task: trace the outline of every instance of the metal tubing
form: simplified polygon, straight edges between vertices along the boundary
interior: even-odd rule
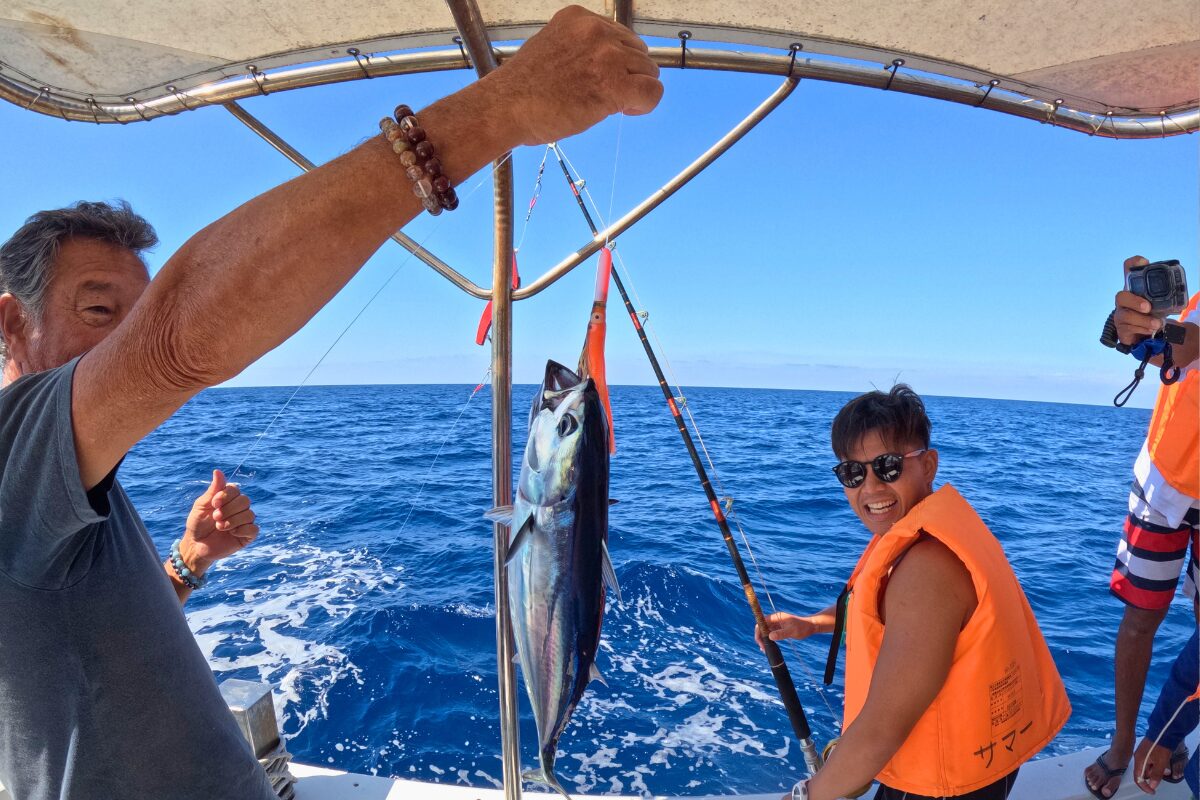
[[[821,768],[821,760],[812,737],[812,733],[789,670],[778,644],[770,639],[766,620],[751,580],[709,477],[651,344],[614,263],[611,267],[611,277],[618,290],[657,380],[691,460],[724,541],[762,639],[768,664],[795,735],[811,775]],[[587,225],[594,235],[599,233],[578,189],[577,176],[573,176],[556,147],[557,160]]]
[[[156,94],[132,101],[114,96],[96,99],[36,84],[32,79],[0,64],[0,98],[42,114],[101,124],[136,122],[262,94],[373,77],[462,69],[464,64],[458,47],[439,50],[371,56],[368,69],[355,58],[253,73],[235,78],[222,78],[190,88],[155,87]],[[1200,129],[1200,108],[1190,107],[1147,111],[1140,114],[1124,114],[1125,108],[1102,112],[1097,104],[1070,100],[1057,108],[1039,87],[980,72],[976,82],[947,78],[932,73],[900,71],[892,80],[891,90],[980,107],[1105,138],[1144,139],[1190,133]],[[717,47],[689,47],[687,68],[781,75],[789,75],[790,54],[741,53],[723,44]],[[892,73],[877,66],[819,59],[810,54],[794,62],[795,77],[881,89]],[[679,47],[653,47],[649,55],[663,68],[681,67]],[[488,48],[502,62],[516,53],[516,47]],[[1090,108],[1086,111],[1072,109],[1072,104]]]
[[[513,166],[507,153],[493,163],[494,199],[494,238],[492,284],[492,436],[493,502],[496,507],[512,504],[511,386],[513,303],[511,284],[513,264]],[[506,800],[521,800],[521,780],[517,684],[514,661],[515,648],[510,612],[506,566],[510,534],[509,526],[496,522],[494,526],[495,557],[494,568],[496,618],[496,643],[504,793]],[[479,78],[484,77],[498,66],[484,21],[475,0],[446,0]]]
[[[511,427],[512,349],[512,263],[513,228],[512,223],[513,173],[511,159],[506,159],[493,168],[495,191],[495,230],[492,305],[492,427],[493,500],[496,506],[510,505],[512,501]],[[495,561],[494,566],[497,645],[503,774],[505,800],[521,800],[521,784],[517,684],[514,662],[515,649],[509,605],[506,566],[510,533],[509,526],[494,523]]]
[[[489,299],[492,293],[475,284],[401,231],[397,231],[390,237],[420,260],[467,293],[481,299]],[[222,104],[232,115],[305,172],[309,172],[316,168],[315,164],[307,158],[276,133],[234,101]]]
[[[613,20],[632,31],[633,9],[633,0],[614,0],[613,5]]]
[[[718,158],[744,136],[784,101],[797,86],[799,78],[786,78],[775,91],[736,126],[694,161],[662,187],[609,226],[595,235],[592,240],[549,270],[536,280],[513,293],[514,300],[522,300],[541,292],[599,250],[605,243],[614,239],[662,203]]]

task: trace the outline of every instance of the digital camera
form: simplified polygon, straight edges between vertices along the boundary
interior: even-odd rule
[[[1151,315],[1161,318],[1179,313],[1187,306],[1188,296],[1185,273],[1178,260],[1168,260],[1131,268],[1127,274],[1125,286],[1126,290],[1151,302]]]
[[[1161,319],[1180,312],[1187,306],[1188,296],[1185,273],[1178,260],[1167,260],[1131,268],[1126,276],[1125,289],[1151,302],[1151,314]],[[1131,348],[1119,342],[1114,318],[1116,312],[1110,312],[1102,330],[1100,341],[1106,347],[1114,348],[1123,353],[1128,353]],[[1162,335],[1174,344],[1180,344],[1179,335],[1183,330],[1181,326],[1166,323]]]

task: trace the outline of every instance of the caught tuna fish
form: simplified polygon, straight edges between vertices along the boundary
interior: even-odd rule
[[[509,602],[519,663],[538,729],[541,770],[526,773],[526,779],[542,782],[567,795],[553,773],[557,743],[590,680],[602,679],[594,664],[601,633],[606,583],[619,593],[607,550],[609,462],[609,437],[606,411],[592,379],[583,379],[559,363],[548,361],[544,380],[532,404],[528,437],[514,505],[491,510],[487,517],[512,526],[507,569]]]

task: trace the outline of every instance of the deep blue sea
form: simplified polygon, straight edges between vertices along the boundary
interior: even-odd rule
[[[249,455],[237,479],[254,501],[263,532],[252,546],[215,569],[210,584],[187,604],[188,620],[219,679],[234,677],[272,682],[289,748],[299,760],[353,771],[483,786],[499,784],[499,757],[490,522],[490,390],[463,386],[303,387],[265,436],[261,435],[293,389],[220,389],[203,392],[132,453],[120,475],[164,554],[214,466],[229,470]],[[592,684],[561,741],[557,772],[567,789],[627,793],[708,794],[775,790],[793,782],[804,766],[763,658],[753,643],[751,615],[689,460],[657,387],[614,387],[612,395],[618,451],[612,465],[610,548],[625,601],[607,607],[599,665],[609,685]],[[1148,411],[1070,405],[933,397],[927,399],[943,480],[953,483],[970,499],[1004,545],[1045,633],[1074,704],[1074,715],[1051,749],[1061,753],[1102,743],[1111,725],[1112,642],[1122,608],[1107,589],[1134,459],[1148,422]],[[868,538],[830,472],[829,424],[850,393],[694,388],[687,398],[777,608],[805,612],[830,604]],[[837,733],[842,693],[818,689],[828,637],[784,648],[819,742]],[[1147,703],[1191,628],[1188,604],[1177,602],[1160,635]],[[524,447],[526,412],[535,387],[517,386],[514,393],[514,464]],[[522,689],[522,751],[526,767],[535,765],[536,734]]]

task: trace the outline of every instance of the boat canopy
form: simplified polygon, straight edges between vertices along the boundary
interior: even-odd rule
[[[987,107],[1103,136],[1142,138],[1190,132],[1200,127],[1200,6],[1195,0],[1088,0],[897,0],[888,4],[870,0],[763,0],[741,3],[706,0],[583,0],[582,6],[628,23],[639,35],[671,40],[654,49],[654,58],[664,66],[796,75],[913,93]],[[153,0],[43,0],[0,3],[0,97],[38,112],[93,122],[130,122],[285,89],[386,75],[470,67],[451,13],[442,0],[379,3],[374,0],[267,0],[249,5],[210,0],[168,4]],[[516,44],[533,34],[565,3],[555,0],[479,0],[479,9],[492,41]],[[499,48],[500,61],[514,49]]]

